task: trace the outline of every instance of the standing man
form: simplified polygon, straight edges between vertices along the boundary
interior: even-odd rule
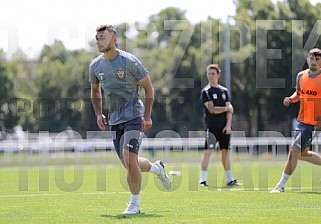
[[[275,193],[284,192],[284,186],[294,171],[299,160],[306,161],[317,165],[321,165],[321,156],[313,151],[309,151],[311,144],[316,132],[320,130],[321,108],[321,49],[315,48],[308,53],[307,62],[309,68],[298,73],[296,81],[296,91],[289,97],[285,97],[283,101],[284,106],[289,106],[290,103],[294,103],[300,101],[300,106],[299,113],[297,118],[298,122],[294,138],[283,173],[278,183],[271,193]]]
[[[207,78],[210,83],[202,89],[201,94],[201,100],[204,108],[206,129],[205,150],[202,157],[201,162],[201,171],[200,186],[208,186],[206,180],[206,174],[211,154],[213,149],[215,149],[216,144],[218,141],[221,151],[222,155],[221,159],[225,172],[227,182],[227,186],[235,186],[240,185],[237,180],[233,178],[230,166],[229,151],[229,147],[231,131],[231,126],[233,110],[232,104],[230,102],[230,96],[228,91],[225,87],[221,86],[218,82],[221,74],[221,71],[217,64],[209,64],[206,69]]]
[[[152,124],[151,114],[154,97],[154,90],[148,72],[141,63],[135,56],[116,47],[117,39],[117,33],[115,28],[111,25],[100,25],[96,30],[96,44],[101,54],[92,61],[89,68],[89,80],[91,84],[91,99],[97,118],[97,124],[101,130],[106,130],[107,121],[102,111],[102,98],[101,87],[106,94],[108,105],[108,124],[110,128],[116,135],[113,141],[116,151],[121,162],[127,170],[127,180],[131,193],[130,201],[123,214],[135,214],[140,213],[141,172],[151,172],[157,175],[161,181],[164,188],[170,189],[171,185],[171,181],[165,172],[164,166],[162,161],[150,162],[145,158],[138,156],[139,147],[142,139],[143,132],[150,128]],[[145,106],[139,98],[140,87],[144,88],[145,96]]]

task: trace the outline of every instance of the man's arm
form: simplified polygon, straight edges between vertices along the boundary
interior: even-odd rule
[[[299,101],[299,95],[296,90],[290,97],[285,97],[283,101],[284,106],[289,106],[290,103],[294,103]]]
[[[102,95],[101,91],[100,84],[91,84],[91,100],[95,113],[97,117],[97,122],[98,126],[101,130],[105,130],[107,122],[105,117],[102,113]]]
[[[232,130],[232,117],[234,109],[233,108],[232,104],[230,102],[226,102],[226,106],[231,108],[231,111],[227,111],[226,115],[227,121],[225,126],[223,130],[223,133],[227,134],[231,134]]]
[[[230,112],[233,113],[233,108],[231,104],[227,104],[227,105],[223,107],[221,106],[214,106],[213,102],[211,101],[209,101],[204,103],[205,107],[207,108],[210,113],[214,114],[218,114],[226,112]]]
[[[291,104],[289,103],[294,103],[298,102],[300,98],[299,93],[300,95],[300,80],[302,76],[304,73],[304,71],[302,71],[298,73],[296,79],[296,90],[291,96],[287,97],[284,98],[283,102],[284,106],[288,106]]]
[[[152,125],[151,112],[152,114],[152,108],[154,100],[154,90],[149,76],[147,76],[138,82],[140,83],[140,84],[143,89],[144,89],[145,93],[145,108],[143,122],[142,126],[142,130],[145,131],[151,127]]]

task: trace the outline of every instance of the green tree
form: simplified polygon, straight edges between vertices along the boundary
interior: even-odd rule
[[[61,42],[57,41],[51,46],[45,46],[40,54],[39,65],[36,72],[35,83],[37,91],[34,105],[34,116],[37,121],[37,130],[49,130],[55,132],[59,132],[64,130],[69,126],[82,134],[90,128],[91,118],[92,118],[91,111],[88,107],[90,102],[90,95],[87,72],[88,66],[90,59],[90,55],[83,50],[75,51],[68,51]]]
[[[304,60],[309,49],[320,44],[319,37],[320,32],[318,15],[321,10],[321,4],[312,5],[308,0],[297,1],[293,0],[275,2],[270,0],[235,0],[236,10],[234,18],[228,24],[210,17],[205,21],[193,25],[186,18],[185,11],[174,7],[165,8],[158,13],[149,17],[148,23],[118,24],[118,47],[135,54],[149,71],[155,90],[155,99],[153,117],[155,124],[151,131],[155,133],[165,129],[171,129],[183,136],[190,130],[203,130],[203,111],[200,102],[200,91],[207,83],[205,68],[209,63],[218,63],[222,70],[221,84],[225,85],[225,60],[230,56],[231,62],[231,86],[232,100],[235,110],[234,130],[245,130],[248,135],[256,135],[259,130],[277,130],[285,133],[290,130],[291,121],[297,112],[297,105],[286,108],[282,106],[282,99],[294,91],[296,73],[306,67]],[[3,84],[0,109],[7,112],[2,117],[2,121],[10,122],[2,126],[9,129],[16,123],[21,123],[33,131],[46,130],[54,132],[61,131],[69,126],[83,134],[88,130],[97,130],[96,120],[90,101],[90,86],[88,80],[88,66],[91,60],[99,54],[95,45],[95,40],[91,40],[89,51],[80,50],[74,51],[67,50],[59,40],[50,45],[44,46],[35,67],[26,57],[23,52],[18,51],[11,62],[4,61],[3,51],[0,55],[0,80]],[[20,107],[6,100],[16,98],[28,99],[33,103],[32,108],[26,113],[27,107]],[[225,29],[230,29],[230,55],[226,55]],[[10,112],[15,118],[11,119]]]
[[[17,103],[15,91],[14,86],[14,79],[10,79],[9,75],[10,71],[15,70],[14,66],[9,66],[8,62],[6,61],[4,52],[0,49],[0,81],[1,85],[0,92],[0,131],[10,132],[17,123],[19,119],[17,108]]]
[[[19,120],[18,120],[17,124],[22,126],[25,131],[31,132],[35,132],[35,121],[33,117],[32,107],[35,94],[34,73],[35,69],[38,64],[38,60],[30,60],[27,56],[22,50],[19,50],[13,54],[11,61],[8,61],[9,71],[8,75],[14,82],[14,86],[15,92],[17,99],[17,106],[19,107],[17,112],[19,116]]]

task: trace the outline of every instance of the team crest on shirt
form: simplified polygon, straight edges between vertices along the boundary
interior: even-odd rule
[[[119,79],[123,79],[124,77],[125,72],[120,68],[119,68],[117,72],[117,75]]]
[[[222,95],[222,98],[225,102],[226,98],[226,94],[224,92]]]

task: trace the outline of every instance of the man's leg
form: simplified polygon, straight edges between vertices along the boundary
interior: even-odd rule
[[[203,171],[207,171],[208,166],[210,159],[212,151],[213,150],[207,149],[205,150],[204,150],[201,160],[201,170]]]
[[[284,192],[284,187],[286,183],[290,177],[293,173],[296,167],[301,154],[301,152],[299,148],[294,144],[292,144],[284,170],[279,181],[276,186],[271,192],[271,193],[275,193]]]
[[[155,174],[161,182],[163,187],[168,190],[169,189],[171,188],[171,181],[165,171],[165,167],[162,161],[159,160],[153,163],[152,163],[146,158],[142,157],[138,157],[138,161],[141,172],[150,172]]]
[[[211,149],[208,149],[204,150],[201,160],[201,168],[200,177],[201,175],[200,180],[200,186],[207,186],[206,180],[207,170],[209,163],[212,151]]]
[[[321,157],[318,153],[311,151],[310,152],[307,148],[306,150],[302,152],[301,156],[298,158],[301,160],[309,162],[316,165],[321,165]]]
[[[309,150],[313,138],[314,126],[304,124],[299,122],[296,128],[296,131],[293,143],[292,143],[291,147],[285,167],[281,177],[277,185],[271,192],[272,193],[284,192],[284,187],[286,183],[296,168],[299,159],[310,162],[314,164],[321,165],[321,159],[319,155],[313,152],[310,152]]]
[[[138,158],[137,154],[124,149],[123,152],[123,157],[121,160],[122,163],[127,170],[127,182],[130,189],[131,193],[130,201],[126,210],[122,213],[126,215],[136,214],[140,213],[140,200],[141,178],[141,171],[138,162]]]
[[[225,174],[227,183],[227,185],[231,185],[235,183],[234,182],[236,183],[236,180],[233,178],[231,170],[230,163],[229,150],[225,148],[221,150],[221,158],[224,170],[225,170]]]
[[[222,156],[222,161],[223,167],[225,171],[226,180],[227,182],[227,186],[241,186],[242,184],[237,181],[238,180],[234,178],[232,174],[230,160],[230,151],[227,149],[225,148],[221,150]]]
[[[202,156],[201,161],[200,181],[200,186],[208,186],[206,181],[207,175],[207,171],[211,156],[212,152],[215,148],[215,146],[217,142],[215,135],[213,134],[214,130],[212,126],[212,128],[208,127],[206,130],[205,139],[205,149]]]
[[[128,184],[132,194],[137,195],[140,193],[141,181],[141,170],[138,162],[138,158],[137,154],[134,153],[124,149],[123,152],[123,163],[128,173],[127,178]]]
[[[284,173],[288,175],[292,175],[296,167],[301,154],[301,151],[297,147],[292,145],[287,160],[284,171]]]
[[[229,134],[223,134],[221,131],[219,137],[219,143],[221,150],[221,161],[225,172],[226,182],[227,186],[239,186],[243,184],[238,183],[236,179],[234,179],[233,174],[232,176],[230,157],[230,152],[229,148],[231,135]]]
[[[149,172],[151,170],[152,164],[147,158],[138,156],[138,163],[141,170],[141,172]]]
[[[126,123],[125,127],[124,126],[123,134],[120,138],[120,144],[119,149],[123,150],[119,153],[121,160],[122,164],[123,164],[127,171],[127,181],[129,188],[131,192],[130,200],[128,206],[123,213],[123,214],[127,215],[136,214],[140,213],[140,200],[141,178],[141,170],[139,166],[138,157],[138,153],[140,142],[140,132],[136,130],[128,130],[136,127],[130,125],[133,123]],[[134,122],[136,121],[131,121]]]
[[[222,155],[221,155],[222,157],[221,158],[223,166],[225,171],[230,170],[230,163],[229,154],[229,150],[227,149],[222,149],[221,151]]]

